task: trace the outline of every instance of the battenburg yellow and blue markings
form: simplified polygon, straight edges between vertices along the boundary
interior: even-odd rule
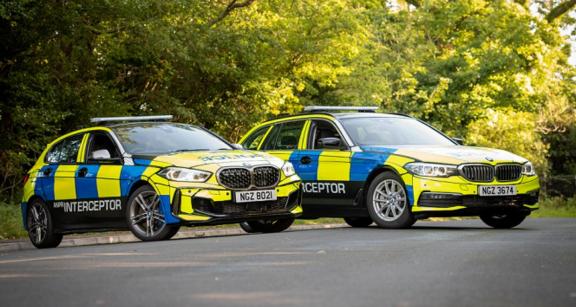
[[[159,168],[154,166],[150,167],[151,160],[143,159],[134,159],[134,165],[101,165],[89,164],[67,165],[51,164],[43,165],[35,178],[31,178],[34,182],[34,194],[49,202],[68,201],[73,200],[70,207],[64,207],[64,202],[62,204],[62,208],[83,208],[75,206],[84,203],[81,201],[104,199],[113,199],[125,201],[129,195],[133,184],[141,180],[150,180],[145,174],[155,173]],[[160,207],[168,224],[179,222],[179,219],[172,215],[170,204],[170,195],[159,193]],[[104,210],[115,208],[105,204],[97,208]],[[76,176],[79,171],[85,172],[83,176]],[[25,218],[25,204],[23,202],[23,213]]]
[[[386,165],[392,168],[401,175],[404,173],[410,178],[404,178],[406,188],[410,205],[414,203],[413,188],[411,184],[411,175],[401,168],[401,165],[413,160],[393,155],[397,149],[389,149],[383,150],[380,147],[379,152],[358,152],[327,150],[296,150],[291,153],[289,159],[291,161],[298,161],[303,157],[309,157],[311,162],[306,164],[300,163],[294,163],[296,171],[304,182],[304,190],[308,193],[347,194],[346,188],[350,189],[352,184],[357,183],[356,186],[361,186],[372,172],[382,166]],[[311,186],[309,182],[318,182]]]

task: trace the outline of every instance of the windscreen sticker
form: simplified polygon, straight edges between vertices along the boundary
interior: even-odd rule
[[[201,156],[199,159],[203,161],[219,161],[234,160],[243,159],[241,160],[252,159],[261,159],[266,157],[264,155],[256,154],[224,154],[220,155],[216,154],[210,154],[212,155]]]

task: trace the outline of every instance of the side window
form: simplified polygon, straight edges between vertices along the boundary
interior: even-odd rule
[[[78,134],[67,138],[54,145],[46,155],[45,161],[49,163],[56,163],[71,164],[76,163],[78,153],[84,134]]]
[[[333,124],[327,121],[321,120],[315,120],[312,124],[311,132],[309,135],[308,144],[308,148],[313,149],[322,149],[324,148],[319,140],[327,138],[336,138],[343,142],[342,138],[338,131]]]
[[[257,130],[246,139],[242,144],[246,149],[253,150],[257,150],[259,145],[263,139],[270,126],[267,126],[260,128]]]
[[[264,145],[264,150],[294,150],[298,149],[298,145],[300,137],[305,121],[297,121],[295,122],[290,122],[275,126],[271,132],[270,132],[265,144]]]
[[[120,158],[120,155],[115,144],[108,134],[101,132],[96,132],[91,137],[90,145],[88,146],[87,159],[111,159]]]

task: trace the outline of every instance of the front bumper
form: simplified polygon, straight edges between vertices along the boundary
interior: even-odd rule
[[[233,191],[229,190],[186,188],[176,188],[172,198],[172,214],[181,220],[182,224],[198,225],[202,225],[232,223],[257,219],[273,219],[297,217],[302,213],[302,209],[301,205],[302,195],[300,187],[300,182],[294,182],[284,185],[275,187],[277,195],[277,200],[271,201],[244,203],[237,203],[233,201]]]
[[[513,210],[520,210],[528,214],[533,210],[538,209],[539,185],[538,178],[534,176],[530,177],[523,176],[519,180],[512,182],[498,182],[482,183],[470,182],[460,177],[438,178],[433,178],[412,176],[412,212],[417,216],[422,216],[426,217],[435,216],[455,216],[478,215],[489,212],[497,212]],[[511,196],[478,196],[478,188],[480,185],[516,185],[517,195]]]

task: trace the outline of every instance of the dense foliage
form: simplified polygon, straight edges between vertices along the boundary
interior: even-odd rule
[[[202,125],[235,141],[255,123],[279,113],[295,112],[307,104],[353,104],[380,105],[383,111],[404,112],[426,120],[453,136],[465,136],[469,143],[500,147],[531,158],[539,167],[540,172],[576,173],[576,68],[567,63],[571,47],[560,31],[574,25],[569,13],[576,1],[446,0],[399,1],[355,0],[245,0],[102,0],[84,1],[62,0],[3,0],[0,4],[0,130],[3,137],[0,154],[0,193],[5,198],[16,198],[22,176],[48,142],[62,133],[87,125],[91,116],[174,114],[178,120]]]

